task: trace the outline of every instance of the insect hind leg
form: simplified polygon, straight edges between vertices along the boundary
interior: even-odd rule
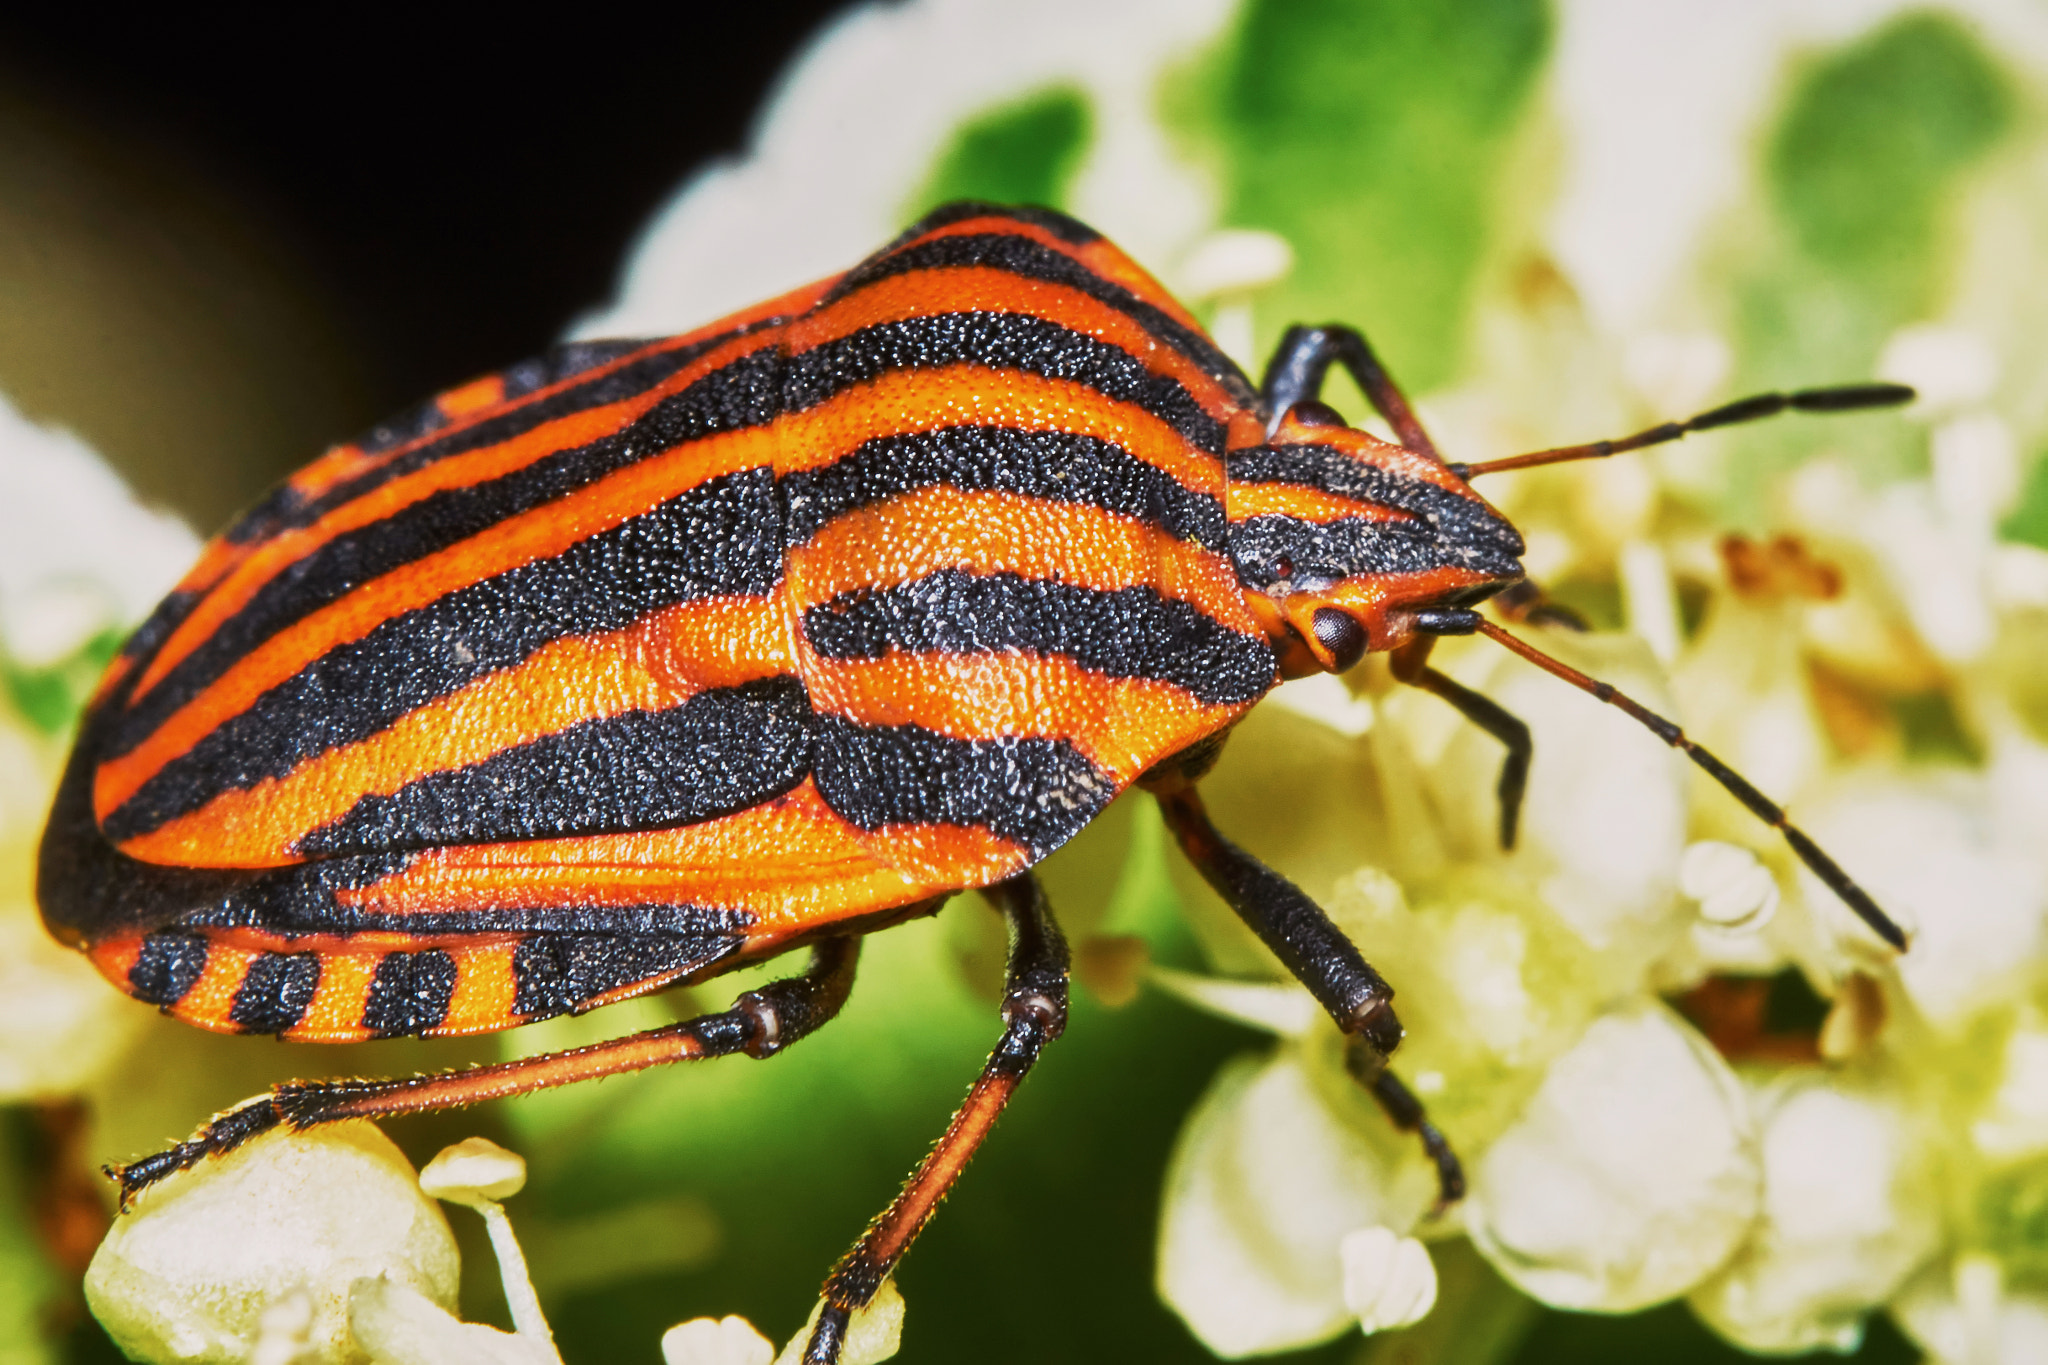
[[[985,889],[986,896],[1007,917],[1010,941],[1006,991],[1002,1007],[1005,1031],[963,1103],[936,1144],[894,1200],[832,1271],[824,1287],[824,1303],[802,1358],[806,1365],[831,1365],[839,1359],[852,1313],[869,1303],[969,1161],[1048,1042],[1062,1034],[1067,1016],[1069,951],[1035,876],[1025,873]]]
[[[838,1013],[850,992],[859,950],[858,938],[829,938],[816,943],[808,971],[746,992],[727,1010],[589,1046],[480,1067],[385,1080],[357,1079],[288,1083],[213,1120],[192,1139],[107,1173],[119,1183],[123,1208],[140,1191],[210,1156],[222,1155],[280,1124],[295,1130],[344,1119],[377,1118],[444,1109],[676,1062],[743,1053],[758,1059],[768,1057],[814,1031]]]

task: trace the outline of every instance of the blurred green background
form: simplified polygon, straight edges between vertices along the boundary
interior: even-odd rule
[[[686,8],[654,32],[573,36],[494,19],[488,41],[462,25],[339,33],[327,53],[275,45],[276,63],[229,61],[214,19],[106,32],[49,15],[0,19],[0,389],[30,417],[79,431],[145,494],[208,532],[285,470],[415,397],[539,350],[606,293],[635,227],[704,158],[733,150],[775,70],[833,7],[814,4],[748,19]],[[994,917],[970,899],[871,943],[842,1021],[766,1068],[740,1062],[631,1078],[391,1128],[415,1158],[480,1131],[529,1156],[535,1181],[512,1206],[567,1360],[650,1361],[662,1329],[691,1315],[743,1313],[777,1336],[794,1329],[829,1267],[941,1127],[996,1035]],[[1256,301],[1262,345],[1288,321],[1361,321],[1412,392],[1441,388],[1471,372],[1475,301],[1525,266],[1554,130],[1544,103],[1558,16],[1538,0],[1247,0],[1222,38],[1169,75],[1156,97],[1180,152],[1214,179],[1224,224],[1280,232],[1298,254],[1293,275]],[[1150,993],[1114,1011],[1082,992],[1071,1024],[899,1275],[909,1310],[902,1361],[1206,1360],[1151,1288],[1160,1177],[1180,1121],[1222,1061],[1262,1040]],[[1867,374],[1886,335],[1928,309],[1961,184],[2034,116],[2037,102],[1968,25],[1944,13],[1907,12],[1790,64],[1754,144],[1760,194],[1720,254],[1716,289],[1743,388]],[[310,1051],[162,1026],[101,1086],[97,1161],[145,1149],[272,1080],[303,1072],[388,1072],[496,1055],[494,1042]],[[1407,1337],[1341,1340],[1297,1360],[1450,1359],[1439,1336],[1480,1316],[1499,1324],[1483,1355],[1502,1362],[1738,1359],[1677,1306],[1619,1320],[1538,1311],[1459,1246],[1442,1255],[1445,1302]],[[975,114],[942,147],[903,214],[955,196],[1066,204],[1098,126],[1086,92],[1056,83]],[[1149,822],[1120,806],[1046,869],[1069,933],[1141,933],[1159,961],[1197,967]],[[39,1197],[68,1167],[59,1114],[25,1105],[6,1115],[12,1318],[44,1323],[49,1354],[24,1344],[6,1360],[112,1358],[33,1219]],[[753,976],[536,1030],[519,1048],[556,1046],[721,1005]],[[1761,481],[1799,451],[1797,433],[1758,431],[1730,470],[1729,517],[1758,516]],[[502,1321],[478,1227],[460,1211],[470,1316]],[[2048,490],[2039,465],[2014,533],[2048,546]],[[1880,1320],[1858,1358],[1907,1361],[1916,1353]],[[1874,478],[1921,457],[1876,439]]]

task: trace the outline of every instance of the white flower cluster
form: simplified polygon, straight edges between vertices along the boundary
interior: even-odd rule
[[[1852,1351],[1879,1310],[1941,1362],[2030,1360],[2048,1316],[2037,1209],[2048,1184],[2048,844],[2048,749],[2038,717],[2048,678],[2048,553],[1997,538],[2020,488],[2016,438],[1991,408],[1993,349],[1965,329],[1908,328],[1888,347],[1882,369],[1926,394],[1905,419],[1927,432],[1931,473],[1866,492],[1815,426],[1817,457],[1790,471],[1773,495],[1779,532],[1767,543],[1720,537],[1658,494],[1654,466],[1581,468],[1488,488],[1539,545],[1577,546],[1556,573],[1620,581],[1630,634],[1541,631],[1543,648],[1687,723],[1689,733],[1775,794],[1913,936],[1907,953],[1892,954],[1754,818],[1630,721],[1478,641],[1438,651],[1450,673],[1530,722],[1537,747],[1519,848],[1496,848],[1491,789],[1502,751],[1439,703],[1374,674],[1293,684],[1241,726],[1208,788],[1218,821],[1302,881],[1396,986],[1409,1037],[1395,1061],[1467,1159],[1473,1192],[1461,1208],[1433,1217],[1429,1167],[1350,1086],[1335,1030],[1297,986],[1274,984],[1279,968],[1191,877],[1183,886],[1220,979],[1153,970],[1154,984],[1281,1038],[1275,1050],[1228,1066],[1187,1124],[1169,1176],[1160,1263],[1161,1291],[1212,1349],[1231,1357],[1313,1344],[1360,1318],[1368,1330],[1400,1323],[1375,1306],[1386,1295],[1427,1308],[1413,1261],[1376,1260],[1375,1289],[1359,1289],[1358,1240],[1465,1237],[1515,1287],[1557,1308],[1627,1313],[1682,1296],[1714,1331],[1754,1352]],[[1500,448],[1452,398],[1431,416],[1466,449]],[[1770,991],[1825,1001],[1801,1028],[1767,1020]],[[1700,618],[1689,640],[1670,630],[1687,592]],[[1519,318],[1533,341],[1554,324]]]

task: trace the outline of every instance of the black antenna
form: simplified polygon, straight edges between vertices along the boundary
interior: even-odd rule
[[[1679,726],[1646,708],[1608,684],[1588,676],[1473,613],[1460,613],[1457,634],[1467,627],[1489,637],[1522,658],[1632,717],[1704,770],[1761,820],[1779,831],[1802,862],[1885,942],[1903,952],[1908,945],[1907,935],[1844,870],[1788,818],[1786,812],[1709,751],[1690,740]]]
[[[1450,471],[1468,480],[1478,475],[1580,460],[1601,458],[1675,441],[1690,433],[1755,421],[1790,411],[1833,413],[1897,406],[1913,401],[1917,393],[1909,386],[1890,383],[1867,383],[1754,395],[1681,421],[1668,422],[1624,438],[1554,448],[1475,464],[1450,464]]]

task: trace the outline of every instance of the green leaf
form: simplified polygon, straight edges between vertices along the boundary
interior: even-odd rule
[[[1052,86],[986,112],[959,127],[937,160],[926,185],[913,197],[910,216],[918,216],[936,206],[963,198],[1007,204],[1062,205],[1092,137],[1092,116],[1084,93],[1074,86]]]
[[[1289,322],[1345,321],[1366,330],[1395,374],[1413,393],[1451,380],[1460,357],[1475,273],[1484,252],[1507,146],[1546,55],[1550,26],[1546,8],[1534,0],[1479,0],[1454,7],[1393,0],[1251,0],[1226,44],[1167,89],[1167,117],[1189,134],[1196,155],[1214,162],[1223,188],[1225,223],[1277,231],[1293,245],[1298,263],[1289,281],[1260,296],[1259,335],[1269,341]]]

